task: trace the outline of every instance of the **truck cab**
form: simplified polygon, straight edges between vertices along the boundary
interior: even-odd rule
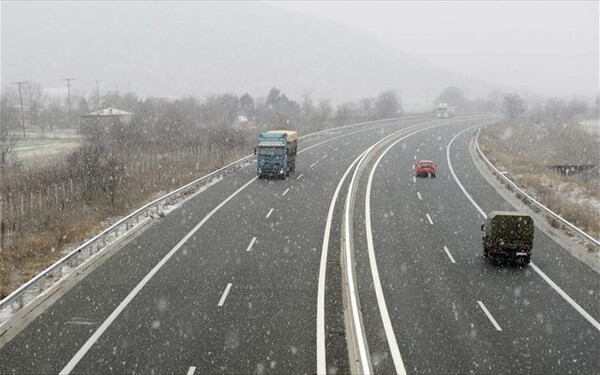
[[[257,175],[260,180],[264,177],[271,178],[286,178],[295,168],[295,161],[297,150],[297,131],[277,130],[275,131],[263,132],[259,134],[259,141],[255,151],[257,158]]]

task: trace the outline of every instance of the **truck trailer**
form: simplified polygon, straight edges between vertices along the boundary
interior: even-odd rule
[[[450,105],[446,103],[440,103],[438,107],[438,111],[437,116],[439,118],[447,118],[454,117],[455,113],[455,107]]]
[[[259,179],[266,178],[287,178],[292,171],[294,173],[297,150],[297,132],[288,130],[273,130],[275,131],[260,132],[258,146],[254,149],[257,156],[257,174]]]
[[[493,211],[488,214],[485,224],[480,228],[484,231],[483,242],[483,256],[494,261],[509,260],[518,261],[523,265],[527,265],[530,261],[534,238],[534,224],[533,220],[530,216],[517,212]]]

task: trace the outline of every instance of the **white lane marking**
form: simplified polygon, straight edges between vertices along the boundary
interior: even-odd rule
[[[334,151],[335,152],[339,150],[339,148],[335,148]]]
[[[417,148],[416,152],[419,152],[420,150],[420,148]]]
[[[304,176],[304,174],[300,174],[296,179],[298,180]]]
[[[365,215],[367,242],[369,257],[373,279],[373,285],[375,290],[384,329],[397,374],[406,375],[406,371],[399,349],[385,300],[378,271],[373,240],[372,231],[370,203],[373,177],[379,164],[388,151],[394,146],[405,139],[426,129],[422,129],[401,138],[390,145],[380,156],[375,163],[369,176],[366,193],[365,204]]]
[[[569,304],[590,323],[600,332],[600,323],[585,310],[565,292],[539,268],[532,262],[528,265]],[[448,164],[452,175],[464,194],[478,211],[485,220],[487,215],[468,193],[454,172],[450,159],[449,150],[454,140],[463,133],[476,127],[472,127],[464,130],[455,135],[453,139],[449,143],[447,147],[447,152],[446,152]]]
[[[358,306],[357,295],[351,263],[352,263],[352,254],[351,239],[352,233],[350,225],[350,214],[351,206],[350,202],[354,185],[357,179],[357,174],[361,164],[364,159],[364,154],[355,170],[349,184],[348,191],[346,198],[344,218],[344,236],[346,240],[344,244],[345,250],[345,256],[347,264],[346,270],[346,274],[348,286],[351,312],[354,322],[357,340],[360,364],[362,366],[361,371],[362,374],[371,374],[370,364],[368,358],[366,347],[366,337],[364,337],[363,327],[360,310]],[[367,153],[371,151],[375,145],[372,145],[367,151]]]
[[[310,168],[312,168],[318,163],[316,162],[312,164],[311,163]]]
[[[418,159],[417,158],[416,154],[414,157],[414,160]]]
[[[417,183],[416,182],[416,178],[417,177],[413,176],[413,182]]]
[[[415,165],[413,163],[412,167],[413,171],[415,169]]]
[[[218,305],[219,307],[223,306],[226,299],[232,286],[232,283],[228,283],[219,301]]]
[[[348,146],[350,143],[351,142],[346,142],[344,145]]]
[[[417,193],[419,200],[422,200],[423,199],[420,193],[421,192],[417,192]]]
[[[456,264],[456,263],[448,248],[445,246],[444,245],[444,249],[447,255],[451,261],[452,263]]]
[[[274,210],[272,207],[268,213],[267,212],[266,218],[269,218],[270,217]]]
[[[540,269],[532,262],[528,265],[541,277],[564,299],[589,322],[600,332],[600,323],[596,320],[585,310],[577,303],[565,292],[555,283]]]
[[[253,237],[246,250],[247,251],[251,251],[252,248],[257,238],[258,237]]]
[[[491,314],[485,306],[481,301],[477,301],[480,307],[484,312],[488,318],[492,323],[496,329],[498,331],[502,331],[501,327],[499,325]]]
[[[290,188],[289,188],[287,189],[286,189],[282,195],[283,196],[284,196],[289,192]]]
[[[61,375],[68,375],[112,323],[135,297],[152,278],[181,247],[218,211],[226,204],[258,178],[254,177],[228,197],[216,207],[208,214],[164,257],[157,264],[136,286],[102,324],[78,351],[75,355],[59,373]]]
[[[136,286],[86,342],[60,372],[59,375],[68,375],[81,360],[112,323],[143,288],[175,253],[217,212],[232,199],[258,178],[254,177],[222,202],[216,207],[181,240]],[[311,149],[340,138],[363,132],[370,131],[371,128],[341,135],[325,140],[299,151],[298,155]],[[301,174],[298,179],[304,175]]]
[[[188,371],[187,374],[188,375],[194,375],[196,368],[197,367],[191,366]]]
[[[320,264],[318,287],[317,314],[317,374],[327,374],[326,361],[325,338],[325,286],[327,259],[330,234],[335,207],[341,188],[347,176],[354,166],[362,157],[367,152],[365,151],[355,159],[342,176],[337,186],[331,201],[326,222],[325,230],[323,238],[322,250]]]
[[[430,224],[433,225],[432,219],[431,218],[429,214],[426,214],[426,216]]]
[[[327,154],[326,154],[322,156],[322,159],[324,159],[329,155]]]

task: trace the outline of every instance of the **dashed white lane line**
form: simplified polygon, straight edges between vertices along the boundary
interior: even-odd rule
[[[416,182],[416,178],[417,177],[413,176],[413,182],[417,183]]]
[[[445,245],[444,248],[444,249],[450,260],[453,264],[456,264],[456,262],[451,254],[449,250]]]
[[[422,196],[421,196],[420,192],[417,192],[417,193],[419,200],[423,200]]]
[[[247,251],[251,251],[251,250],[253,246],[256,241],[257,237],[253,237],[246,250]]]
[[[498,331],[502,331],[501,327],[499,325],[488,310],[485,306],[481,301],[477,301],[480,307],[484,312],[488,318],[492,323],[496,329]]]
[[[327,154],[326,154],[322,156],[322,159],[324,159],[329,155]]]
[[[433,225],[433,222],[429,214],[426,214],[426,216],[430,224]]]
[[[232,283],[228,283],[224,291],[218,304],[219,307],[223,306],[225,301],[232,286]]]
[[[335,148],[334,151],[335,152],[339,150],[339,148]]]
[[[196,369],[197,368],[193,366],[191,367],[190,367],[187,373],[187,375],[194,375]]]
[[[532,261],[529,266],[568,303],[581,315],[590,323],[593,325],[596,330],[600,331],[600,323],[593,317],[575,301],[540,269]],[[463,192],[464,194],[478,211],[483,218],[487,218],[487,215],[466,190],[454,172],[450,158],[450,148],[455,139],[463,133],[474,128],[467,128],[454,136],[447,146],[446,155],[448,163],[452,176]]]
[[[312,168],[318,163],[316,162],[312,164],[311,163],[310,168]]]
[[[415,165],[412,165],[412,169],[414,170],[415,169]]]
[[[417,159],[417,155],[415,155],[414,158],[415,161]]]
[[[305,175],[301,174],[296,178],[298,180],[304,176]]]
[[[282,195],[283,196],[284,196],[289,192],[290,188],[289,188],[287,189],[286,189]]]
[[[266,217],[267,218],[269,218],[270,217],[274,210],[272,207],[267,214]]]

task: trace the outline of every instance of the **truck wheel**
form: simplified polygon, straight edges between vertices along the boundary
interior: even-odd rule
[[[263,177],[260,173],[258,176],[258,179],[262,179]]]
[[[436,174],[431,174],[431,178],[435,178],[436,176]]]

